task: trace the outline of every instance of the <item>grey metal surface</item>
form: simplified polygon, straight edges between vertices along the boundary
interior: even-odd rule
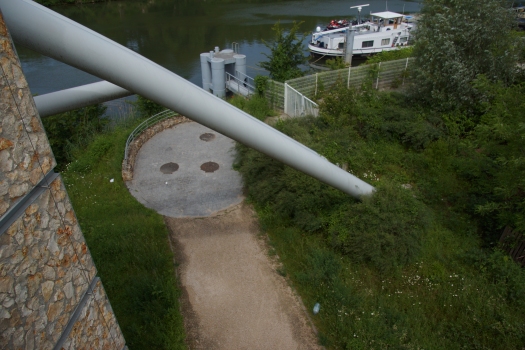
[[[40,117],[45,117],[95,104],[113,100],[119,98],[132,95],[133,93],[127,90],[106,81],[102,81],[73,88],[33,97]]]
[[[211,89],[211,70],[209,60],[210,54],[208,53],[201,53],[200,58],[201,67],[202,79],[202,87],[204,90],[209,92]]]
[[[345,49],[345,62],[350,68],[351,66],[352,59],[353,53],[354,41],[355,33],[355,29],[353,29],[351,23],[350,25],[346,32]]]
[[[370,194],[375,190],[372,186],[332,164],[323,157],[271,127],[245,113],[162,67],[132,51],[89,29],[29,0],[0,0],[0,6],[14,41],[31,49],[85,71],[143,96],[213,129],[315,178],[345,192],[355,197]]]
[[[235,154],[234,149],[234,141],[206,127],[194,122],[180,124],[172,128],[163,131],[153,137],[144,144],[138,153],[135,161],[133,179],[127,183],[130,193],[146,206],[164,215],[172,217],[205,217],[241,202],[243,198],[242,191],[242,180],[240,174],[232,169]],[[218,164],[219,168],[213,172],[206,172],[201,170],[201,166],[209,161]],[[169,167],[172,172],[163,172],[160,168],[171,163],[178,165]]]
[[[213,94],[218,97],[221,98],[225,97],[225,60],[221,58],[214,57],[211,61],[212,84],[213,88]]]

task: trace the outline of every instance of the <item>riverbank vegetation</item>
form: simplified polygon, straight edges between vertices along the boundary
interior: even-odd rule
[[[498,33],[483,32],[484,46],[467,45],[469,55],[477,56],[475,62],[465,62],[466,56],[440,57],[441,62],[420,57],[412,76],[417,78],[411,88],[403,92],[378,92],[367,82],[358,90],[335,84],[320,97],[320,117],[292,119],[278,122],[276,128],[318,152],[332,162],[376,187],[374,195],[359,201],[239,144],[236,166],[243,176],[249,199],[258,211],[262,226],[283,263],[279,273],[288,276],[310,310],[316,302],[320,303],[320,312],[312,317],[319,331],[320,342],[331,349],[375,349],[392,348],[427,349],[521,349],[525,341],[525,271],[497,245],[503,228],[508,226],[525,233],[525,158],[523,149],[525,106],[522,98],[525,84],[517,65],[523,50],[515,40],[507,52],[515,62],[495,67],[502,48]],[[467,11],[457,1],[427,0],[445,21],[451,5],[463,11],[449,13],[466,16],[461,20],[475,26],[477,14],[495,1],[479,1]],[[452,30],[437,42],[459,45],[463,34]],[[414,55],[427,54],[426,48],[415,45]],[[497,8],[485,16],[508,15]],[[423,30],[417,39],[425,44]]]
[[[310,308],[319,301],[322,310],[314,318],[322,343],[330,348],[360,349],[393,347],[428,348],[519,349],[525,340],[525,327],[522,316],[525,306],[525,273],[514,261],[495,247],[503,226],[523,227],[523,173],[520,140],[524,131],[518,127],[524,112],[510,118],[504,117],[517,111],[524,105],[517,97],[522,93],[523,86],[498,89],[478,128],[472,135],[460,137],[454,125],[447,126],[438,113],[416,107],[407,108],[407,97],[397,93],[377,92],[373,89],[358,91],[338,87],[327,93],[321,111],[322,117],[287,120],[277,124],[277,128],[376,187],[375,195],[360,202],[250,149],[240,146],[237,167],[243,176],[249,197],[258,210],[263,228],[267,232],[284,265],[284,270]],[[502,132],[493,133],[503,119]]]
[[[173,256],[169,246],[168,235],[162,216],[138,203],[130,194],[121,178],[121,166],[126,139],[140,120],[118,124],[92,137],[87,145],[83,143],[70,146],[69,163],[62,174],[82,230],[112,306],[129,348],[134,349],[184,349],[184,329],[178,301],[180,293],[176,277]],[[53,148],[55,155],[61,157],[60,153]]]

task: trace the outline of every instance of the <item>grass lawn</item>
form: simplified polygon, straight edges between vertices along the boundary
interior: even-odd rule
[[[81,227],[113,308],[130,349],[185,349],[183,321],[180,313],[178,300],[179,296],[178,282],[175,273],[175,265],[168,241],[168,234],[162,216],[151,210],[146,208],[131,196],[122,180],[121,173],[121,165],[126,139],[133,128],[119,127],[110,132],[98,135],[88,148],[77,154],[76,160],[69,164],[63,176]]]

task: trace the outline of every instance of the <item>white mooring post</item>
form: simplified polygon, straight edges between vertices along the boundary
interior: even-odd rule
[[[405,73],[406,73],[408,65],[409,59],[407,56],[405,68]],[[405,75],[407,74],[403,74],[403,80],[402,85],[404,85],[405,79]]]
[[[318,84],[318,73],[316,73],[315,76],[316,77],[315,84],[315,94],[313,95],[317,96]]]
[[[348,90],[350,85],[351,71],[351,66],[349,66],[348,71],[347,87]]]
[[[379,62],[378,67],[377,77],[376,82],[376,89],[378,89],[379,79],[380,72],[381,62]]]

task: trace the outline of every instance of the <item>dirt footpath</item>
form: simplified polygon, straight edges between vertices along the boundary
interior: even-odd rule
[[[182,305],[188,344],[192,349],[318,349],[316,338],[301,302],[294,294],[284,278],[276,272],[276,265],[268,257],[264,239],[259,236],[259,230],[254,212],[248,205],[241,203],[210,217],[198,218],[165,218],[169,230],[172,244],[179,265],[179,274],[183,291]]]

